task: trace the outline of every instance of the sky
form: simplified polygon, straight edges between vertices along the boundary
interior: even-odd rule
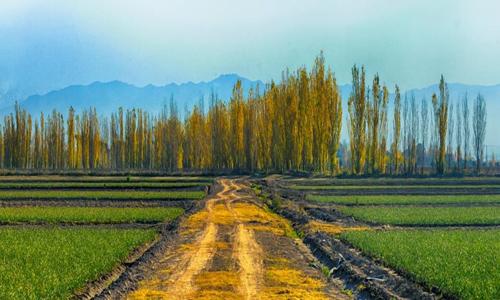
[[[311,65],[315,56],[323,49],[327,63],[333,68],[339,83],[349,83],[351,76],[350,69],[353,64],[365,65],[369,75],[378,72],[383,82],[392,86],[395,82],[404,88],[423,87],[438,81],[442,73],[449,82],[490,85],[500,83],[500,1],[420,0],[309,1],[277,0],[230,1],[78,0],[1,0],[0,5],[0,93],[14,88],[24,93],[42,93],[73,84],[86,84],[96,81],[120,80],[138,85],[207,81],[225,73],[235,73],[251,79],[279,80],[283,69]]]

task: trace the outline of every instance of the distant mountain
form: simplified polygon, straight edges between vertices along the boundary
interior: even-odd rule
[[[129,108],[141,108],[153,113],[161,111],[165,104],[169,104],[171,98],[173,98],[181,115],[185,109],[189,110],[203,98],[206,106],[213,91],[220,99],[230,99],[233,87],[237,80],[241,80],[244,93],[247,94],[250,88],[259,86],[260,91],[264,90],[264,83],[247,79],[235,74],[222,75],[211,81],[195,83],[191,82],[180,84],[173,83],[162,86],[148,85],[143,87],[139,87],[119,81],[105,82],[95,82],[89,85],[73,85],[60,90],[55,90],[43,95],[33,95],[20,102],[21,106],[31,113],[37,115],[41,112],[49,113],[54,109],[66,113],[71,105],[77,112],[95,106],[100,114],[105,115],[117,111],[118,107]],[[13,111],[13,106],[0,110],[0,114],[4,115]]]

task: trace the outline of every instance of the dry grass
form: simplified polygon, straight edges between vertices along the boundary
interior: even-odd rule
[[[305,227],[307,231],[312,232],[323,232],[329,234],[336,235],[340,234],[344,232],[355,231],[359,231],[372,230],[368,227],[362,226],[342,226],[338,224],[333,224],[316,221],[313,220],[308,223]]]
[[[288,268],[283,268],[275,269],[273,268],[266,271],[266,283],[267,287],[263,290],[263,294],[262,299],[309,299],[314,300],[329,299],[323,292],[325,285],[321,280],[309,277],[299,270]]]
[[[181,231],[184,234],[191,234],[198,231],[205,226],[208,220],[218,225],[234,226],[238,223],[247,223],[250,229],[258,231],[267,231],[277,235],[290,235],[293,233],[293,229],[289,222],[273,213],[266,210],[256,205],[249,203],[243,203],[239,202],[228,205],[221,203],[217,203],[212,206],[211,212],[204,210],[197,213],[189,217],[185,224],[185,230]]]

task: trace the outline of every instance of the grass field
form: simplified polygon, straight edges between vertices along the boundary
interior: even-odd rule
[[[342,238],[353,244],[367,254],[381,259],[395,269],[409,273],[419,282],[424,282],[429,286],[436,286],[446,293],[450,293],[464,299],[500,299],[500,272],[498,272],[500,265],[500,230],[408,230],[404,231],[350,232],[342,234]]]
[[[60,191],[54,190],[8,190],[0,192],[0,200],[5,199],[9,200],[10,199],[54,199],[52,200],[62,199],[102,200],[110,199],[125,200],[146,200],[191,199],[195,200],[204,198],[205,193],[202,191],[132,191],[120,190],[100,191],[78,190],[64,190]]]
[[[162,207],[156,208],[126,208],[104,207],[4,207],[0,209],[0,223],[77,223],[104,223],[108,224],[115,223],[155,223],[172,220],[183,214],[184,210],[181,208],[166,208]]]
[[[482,184],[478,184],[476,185],[295,185],[289,186],[290,189],[299,190],[351,190],[360,189],[377,190],[381,190],[388,189],[386,190],[409,189],[486,189],[499,188],[500,190],[500,185]]]
[[[394,205],[417,204],[452,204],[465,203],[463,204],[472,203],[500,203],[500,195],[359,195],[345,196],[323,195],[306,195],[307,200],[325,203],[331,203],[349,205]]]
[[[85,182],[29,182],[0,182],[0,189],[25,189],[23,188],[35,189],[40,188],[40,189],[63,188],[67,189],[90,188],[102,189],[109,188],[119,189],[136,188],[178,188],[201,187],[209,184],[206,182],[172,182],[164,181],[153,182],[155,181],[147,182],[137,182],[133,181],[129,182],[91,182],[93,181]]]
[[[283,181],[291,184],[300,185],[361,185],[359,186],[368,185],[380,186],[401,185],[444,185],[448,184],[453,185],[496,184],[500,184],[500,177],[459,177],[455,178],[451,177],[447,178],[372,178],[338,178],[334,179],[321,177],[316,178],[298,178],[283,180]]]
[[[59,229],[38,228],[34,229],[25,229],[1,228],[0,233],[0,299],[66,299],[70,297],[75,289],[83,287],[85,283],[97,279],[102,275],[109,272],[135,248],[144,243],[153,240],[156,234],[154,230],[116,229],[79,229],[75,228]]]
[[[495,225],[500,224],[500,206],[482,207],[429,207],[407,206],[394,206],[390,207],[382,206],[364,206],[362,207],[339,207],[339,210],[343,213],[354,217],[355,219],[374,223],[396,225]]]
[[[70,176],[48,175],[42,175],[38,176],[34,175],[29,175],[25,176],[19,175],[8,175],[4,176],[0,176],[0,182],[104,182],[165,182],[213,182],[214,179],[210,177],[194,176],[150,176],[152,177],[146,176]]]

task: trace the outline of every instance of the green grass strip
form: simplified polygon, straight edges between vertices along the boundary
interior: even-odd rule
[[[343,233],[341,237],[361,249],[365,253],[383,260],[393,268],[410,273],[417,281],[426,283],[429,287],[436,286],[445,292],[457,296],[462,299],[500,299],[500,274],[499,270],[500,264],[500,230],[413,230],[403,231],[352,232]]]
[[[203,191],[126,191],[120,190],[100,191],[78,190],[64,190],[60,191],[54,190],[39,190],[35,191],[25,190],[9,190],[0,192],[0,199],[53,199],[58,200],[65,199],[100,200],[102,199],[107,200],[111,199],[122,200],[149,200],[190,199],[194,200],[201,199],[206,195]]]
[[[145,208],[133,208],[95,207],[4,207],[0,209],[0,223],[21,223],[25,222],[32,223],[103,223],[109,224],[118,223],[155,223],[172,220],[178,217],[184,213],[184,209],[175,207]]]
[[[70,176],[48,175],[29,175],[25,176],[8,175],[4,176],[0,176],[0,182],[72,182],[142,182],[206,182],[210,183],[214,181],[214,178],[201,176]]]
[[[154,230],[125,229],[55,228],[21,229],[7,228],[0,228],[0,299],[69,299],[75,290],[83,287],[86,283],[97,279],[101,276],[111,271],[119,262],[124,260],[133,249],[146,242],[153,240],[156,235]]]
[[[487,189],[496,188],[500,189],[500,185],[494,185],[489,184],[485,185],[384,185],[320,185],[293,185],[288,188],[298,190],[353,190],[357,189],[370,190],[383,190],[412,189]]]
[[[19,183],[3,182],[0,181],[0,189],[17,189],[28,188],[32,189],[41,188],[45,189],[56,188],[121,188],[125,189],[128,188],[183,188],[207,186],[210,183],[204,182],[133,182],[135,181],[127,182],[57,182],[17,182]]]
[[[325,195],[306,195],[307,200],[325,203],[332,203],[350,205],[389,205],[394,204],[394,205],[417,204],[445,204],[468,203],[500,203],[500,195],[371,195],[347,196]]]
[[[398,184],[402,185],[407,184],[432,184],[449,183],[454,184],[458,183],[475,184],[483,182],[497,183],[500,184],[500,177],[456,177],[434,178],[430,177],[422,178],[352,178],[337,178],[320,177],[316,178],[297,178],[280,180],[283,182],[294,183],[298,185],[302,184],[303,185],[309,184],[310,185],[332,185],[336,184],[353,185],[377,185]]]
[[[401,207],[395,206],[391,207],[377,206],[372,206],[354,207],[339,207],[340,212],[360,220],[374,223],[396,225],[495,225],[500,224],[500,206],[484,207],[423,207],[405,206]]]

